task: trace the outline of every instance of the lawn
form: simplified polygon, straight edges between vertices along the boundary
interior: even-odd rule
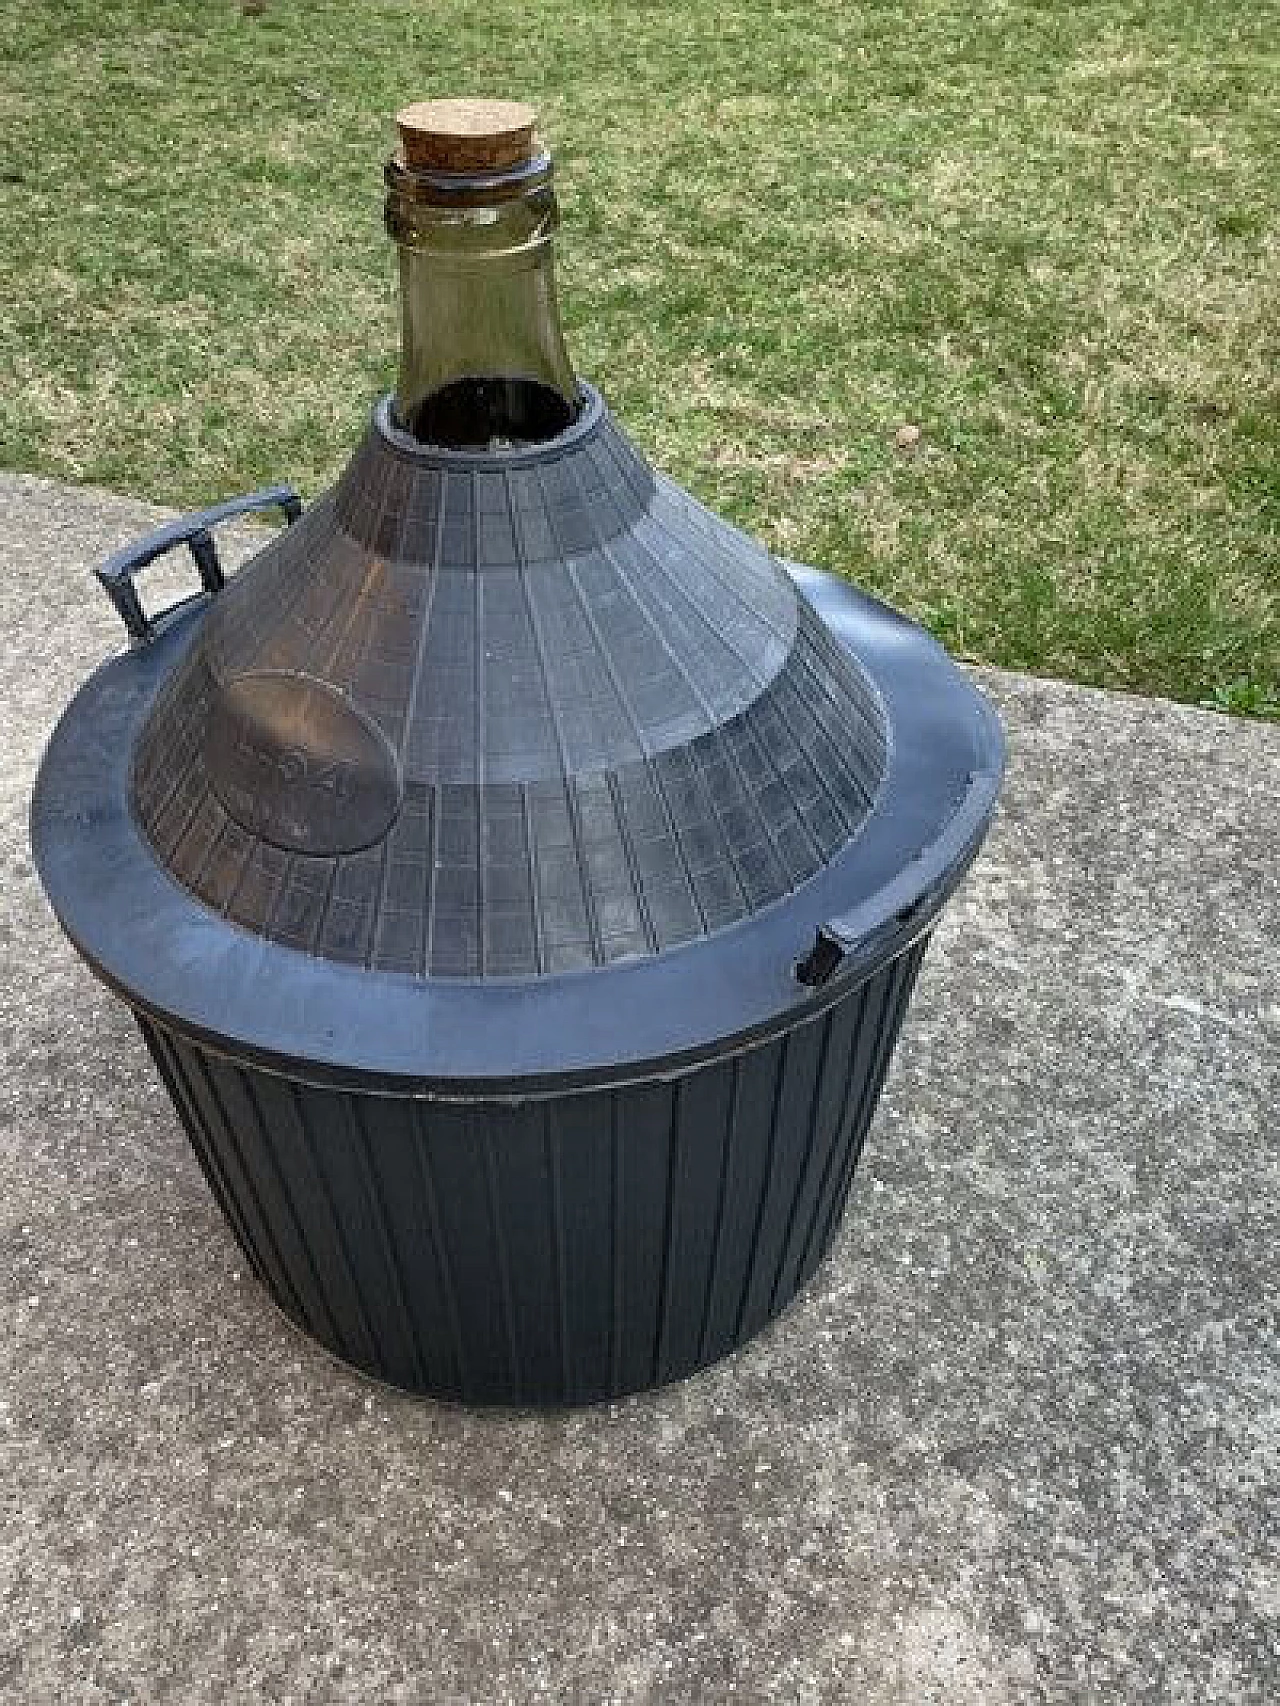
[[[1276,0],[918,0],[910,7],[853,0],[734,4],[270,0],[259,18],[230,1],[29,0],[0,18],[0,463],[191,505],[282,477],[313,495],[333,478],[395,365],[394,255],[381,229],[381,171],[395,107],[416,96],[474,91],[535,101],[561,166],[561,295],[575,359],[657,463],[786,554],[835,568],[908,608],[965,657],[1265,714],[1280,711],[1280,14]],[[922,429],[914,449],[897,444],[902,425]]]

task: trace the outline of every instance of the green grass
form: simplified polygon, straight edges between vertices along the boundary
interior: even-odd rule
[[[381,169],[397,104],[428,93],[513,93],[536,101],[562,170],[561,290],[574,354],[656,462],[785,553],[838,569],[909,609],[966,657],[1261,713],[1280,696],[1280,12],[1275,0],[917,0],[911,7],[852,0],[733,4],[271,0],[262,19],[244,18],[233,1],[35,0],[0,17],[0,463],[191,504],[286,476],[313,494],[335,475],[395,364],[394,256],[381,230]],[[913,453],[894,446],[902,423],[923,428]]]

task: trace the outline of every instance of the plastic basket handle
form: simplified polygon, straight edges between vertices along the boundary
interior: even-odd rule
[[[1000,767],[970,771],[963,795],[930,848],[852,911],[832,918],[820,925],[808,953],[792,968],[798,982],[816,988],[828,983],[838,971],[842,977],[871,972],[887,954],[895,956],[928,929],[961,875],[975,857],[985,835],[993,790],[1000,780]]]
[[[297,491],[287,484],[265,488],[180,517],[114,554],[95,573],[137,645],[151,641],[158,625],[178,605],[172,605],[150,617],[144,610],[133,581],[137,573],[157,558],[180,545],[189,546],[205,593],[212,596],[226,584],[212,531],[219,524],[240,515],[280,508],[290,526],[302,515],[302,503]]]

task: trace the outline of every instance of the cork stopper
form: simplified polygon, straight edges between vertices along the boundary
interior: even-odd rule
[[[504,172],[524,164],[538,152],[535,111],[525,103],[490,99],[440,99],[412,103],[395,115],[405,163],[410,170],[464,174]]]

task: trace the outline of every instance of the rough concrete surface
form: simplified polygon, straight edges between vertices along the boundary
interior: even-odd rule
[[[25,1701],[856,1701],[860,1702],[1261,1701],[1277,1697],[1280,1572],[1276,1496],[1280,1410],[1276,1326],[1280,728],[989,672],[980,677],[1007,717],[1012,763],[998,828],[933,946],[835,1256],[807,1295],[745,1353],[674,1389],[581,1414],[476,1414],[401,1397],[343,1371],[286,1326],[244,1269],[125,1011],[78,965],[43,905],[27,851],[26,802],[44,738],[72,689],[121,635],[87,568],[157,513],[137,503],[0,476],[3,731],[0,1035],[0,1295],[0,1696]]]

